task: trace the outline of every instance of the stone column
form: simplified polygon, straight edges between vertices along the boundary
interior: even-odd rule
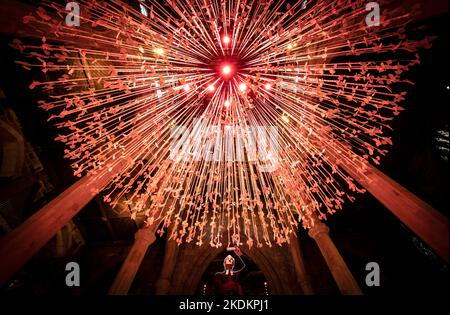
[[[292,257],[294,264],[295,271],[297,276],[297,280],[301,287],[303,294],[308,295],[312,295],[313,291],[312,287],[310,283],[308,275],[307,275],[304,263],[303,255],[302,255],[298,239],[296,235],[292,233],[291,235],[290,242],[289,246]]]
[[[133,282],[137,272],[149,246],[156,240],[155,232],[156,228],[155,226],[143,228],[137,231],[135,235],[135,241],[123,264],[110,289],[108,294],[113,295],[124,295],[128,294],[128,292]]]
[[[329,228],[323,223],[317,220],[316,220],[314,226],[309,231],[309,236],[313,238],[316,242],[340,290],[343,295],[361,295],[362,293],[356,281],[352,275],[348,267],[331,239],[329,235]]]
[[[164,260],[160,276],[156,284],[156,288],[155,293],[158,295],[165,295],[169,293],[171,284],[171,280],[173,272],[176,262],[178,251],[178,247],[177,243],[173,240],[168,239],[165,246]]]

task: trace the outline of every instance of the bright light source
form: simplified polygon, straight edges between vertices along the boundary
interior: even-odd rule
[[[231,67],[229,65],[225,65],[222,69],[222,73],[225,75],[229,75],[231,72]]]
[[[266,83],[264,86],[264,87],[266,90],[270,90],[272,87],[273,86],[269,83]]]
[[[185,84],[183,87],[184,91],[187,92],[191,89],[190,88],[189,84]]]
[[[229,44],[230,42],[231,41],[229,36],[227,35],[226,34],[223,38],[223,43],[225,44]]]
[[[293,48],[292,44],[289,43],[287,46],[287,49],[290,50]]]
[[[228,100],[226,100],[224,104],[225,107],[229,107],[231,104],[232,103]]]
[[[154,51],[154,53],[158,55],[162,55],[164,54],[164,50],[161,48],[155,48]]]
[[[282,115],[281,118],[285,123],[289,123],[290,121],[288,116],[284,115]]]
[[[241,83],[240,85],[239,83],[239,89],[241,92],[245,92],[247,88],[247,85],[245,83]]]
[[[208,86],[208,90],[211,92],[213,92],[215,90],[215,86],[212,84]]]
[[[141,14],[142,14],[147,17],[148,17],[149,13],[148,15],[148,10],[146,6],[145,8],[145,6],[141,4],[139,5],[140,7]]]

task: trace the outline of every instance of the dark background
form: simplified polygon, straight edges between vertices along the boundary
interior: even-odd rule
[[[448,141],[447,151],[439,150],[437,139],[439,130],[449,132],[448,124],[450,97],[448,14],[426,17],[427,33],[438,36],[431,49],[421,51],[421,64],[411,71],[409,77],[415,84],[401,105],[406,108],[394,122],[393,145],[381,162],[379,169],[448,217],[449,198],[448,163]],[[329,218],[330,235],[365,293],[370,295],[441,294],[448,291],[448,266],[372,196],[368,193],[357,196],[355,203],[346,203],[343,210]],[[73,257],[55,258],[39,255],[29,262],[16,278],[16,284],[2,291],[14,294],[53,293],[60,294],[105,294],[116,274],[127,248],[132,242],[137,226],[125,218],[107,217],[106,222],[97,202],[93,201],[74,218],[87,244]],[[7,98],[0,99],[0,107],[11,107],[19,119],[25,136],[37,153],[54,187],[53,191],[36,202],[30,203],[21,215],[19,222],[24,220],[75,181],[67,162],[63,157],[63,146],[53,140],[58,133],[47,121],[47,113],[37,107],[36,100],[42,97],[36,89],[32,91],[27,87],[33,79],[42,75],[25,71],[13,62],[21,59],[17,51],[8,46],[15,36],[1,31],[0,88]],[[314,241],[303,230],[300,236],[309,274],[315,291],[324,295],[334,295],[339,293]],[[77,258],[88,271],[83,276],[90,286],[80,291],[69,289],[61,284],[65,272],[58,272],[65,262]],[[370,261],[378,262],[381,268],[381,287],[368,288],[364,285],[365,265]],[[161,266],[165,239],[161,238],[154,244],[148,254],[153,263],[151,269],[156,275]],[[105,267],[96,258],[111,248],[117,253],[117,261],[104,273],[96,278],[97,270]],[[207,269],[204,282],[220,263],[219,259]],[[11,184],[10,179],[0,178],[0,191]],[[261,286],[252,289],[249,283],[249,293],[261,294]],[[249,262],[252,271],[258,272],[258,268]],[[135,287],[135,293],[144,293]],[[2,29],[10,27],[3,24]],[[155,281],[150,277],[147,282]],[[263,283],[263,277],[257,283]]]

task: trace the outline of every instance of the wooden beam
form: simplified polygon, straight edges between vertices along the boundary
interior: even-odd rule
[[[5,285],[8,280],[37,252],[71,219],[100,191],[106,187],[116,174],[126,168],[126,159],[119,159],[110,170],[103,170],[95,175],[90,175],[83,177],[38,211],[17,228],[0,240],[0,286]]]
[[[410,229],[415,233],[426,243],[440,256],[447,262],[449,261],[449,232],[448,219],[442,214],[399,184],[374,167],[367,163],[366,168],[363,174],[353,166],[342,163],[340,166],[398,218]]]

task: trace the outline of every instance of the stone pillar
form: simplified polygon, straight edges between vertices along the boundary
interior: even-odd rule
[[[302,255],[298,239],[296,235],[292,233],[291,235],[290,242],[289,246],[293,261],[298,283],[300,284],[303,294],[308,295],[312,295],[313,291],[312,287],[310,283],[308,275],[307,275],[304,263],[303,255]]]
[[[171,284],[171,280],[173,272],[176,262],[178,251],[178,246],[176,241],[167,239],[165,247],[164,259],[162,267],[160,276],[156,284],[156,288],[155,293],[158,295],[165,295],[169,293]]]
[[[155,231],[157,226],[153,225],[152,227],[148,227],[138,230],[135,236],[135,241],[123,264],[110,289],[108,294],[113,295],[124,295],[128,294],[128,292],[133,282],[137,272],[149,246],[156,240]]]
[[[317,220],[316,220],[314,226],[309,231],[309,236],[313,238],[316,242],[340,290],[343,295],[361,295],[362,293],[358,285],[336,247],[335,246],[329,235],[329,228],[323,223]]]
[[[79,180],[29,218],[17,228],[0,240],[0,286],[2,286],[39,250],[100,191],[106,187],[114,177],[121,171],[126,168],[126,163],[125,159],[119,159],[107,170],[105,169],[94,175],[87,175]]]

